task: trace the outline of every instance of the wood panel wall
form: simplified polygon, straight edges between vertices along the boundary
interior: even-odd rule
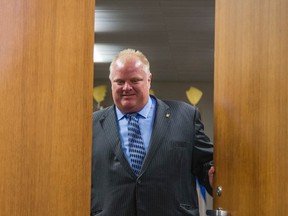
[[[94,1],[62,0],[51,0],[47,1],[39,0],[0,0],[0,124],[0,216],[32,216],[47,215],[51,216],[76,215],[89,215],[90,203],[91,125],[93,70],[93,47],[94,29],[93,25],[94,11]]]

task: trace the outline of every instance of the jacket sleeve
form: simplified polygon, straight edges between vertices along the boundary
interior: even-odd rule
[[[213,163],[213,144],[210,140],[208,136],[204,133],[204,126],[202,122],[201,121],[201,117],[199,112],[197,108],[196,107],[195,114],[195,120],[194,118],[195,126],[195,130],[194,141],[193,152],[192,159],[193,157],[192,167],[194,175],[196,175],[199,181],[206,189],[209,194],[212,195],[212,188],[209,183],[208,172]]]

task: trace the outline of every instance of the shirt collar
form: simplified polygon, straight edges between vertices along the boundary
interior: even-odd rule
[[[152,100],[150,96],[148,100],[148,101],[144,107],[138,112],[138,114],[145,118],[147,118],[150,111],[152,104]],[[122,117],[123,119],[126,113],[121,112],[117,107],[118,106],[115,106],[116,108],[117,119],[118,121],[122,119]]]

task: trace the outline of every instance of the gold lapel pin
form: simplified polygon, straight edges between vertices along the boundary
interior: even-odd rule
[[[164,116],[167,118],[171,117],[170,116],[170,114],[168,113]]]

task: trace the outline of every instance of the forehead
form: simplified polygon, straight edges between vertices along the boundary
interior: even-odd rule
[[[127,59],[119,59],[115,61],[112,74],[112,77],[117,77],[122,76],[120,77],[129,76],[142,76],[147,73],[143,70],[143,63],[137,58],[129,58]]]
[[[123,56],[119,58],[115,61],[114,68],[114,70],[123,70],[121,69],[130,70],[135,70],[139,68],[142,68],[143,64],[139,58],[135,56]]]
[[[137,78],[140,79],[145,79],[147,77],[145,72],[142,70],[117,70],[112,73],[112,80],[129,80]]]

